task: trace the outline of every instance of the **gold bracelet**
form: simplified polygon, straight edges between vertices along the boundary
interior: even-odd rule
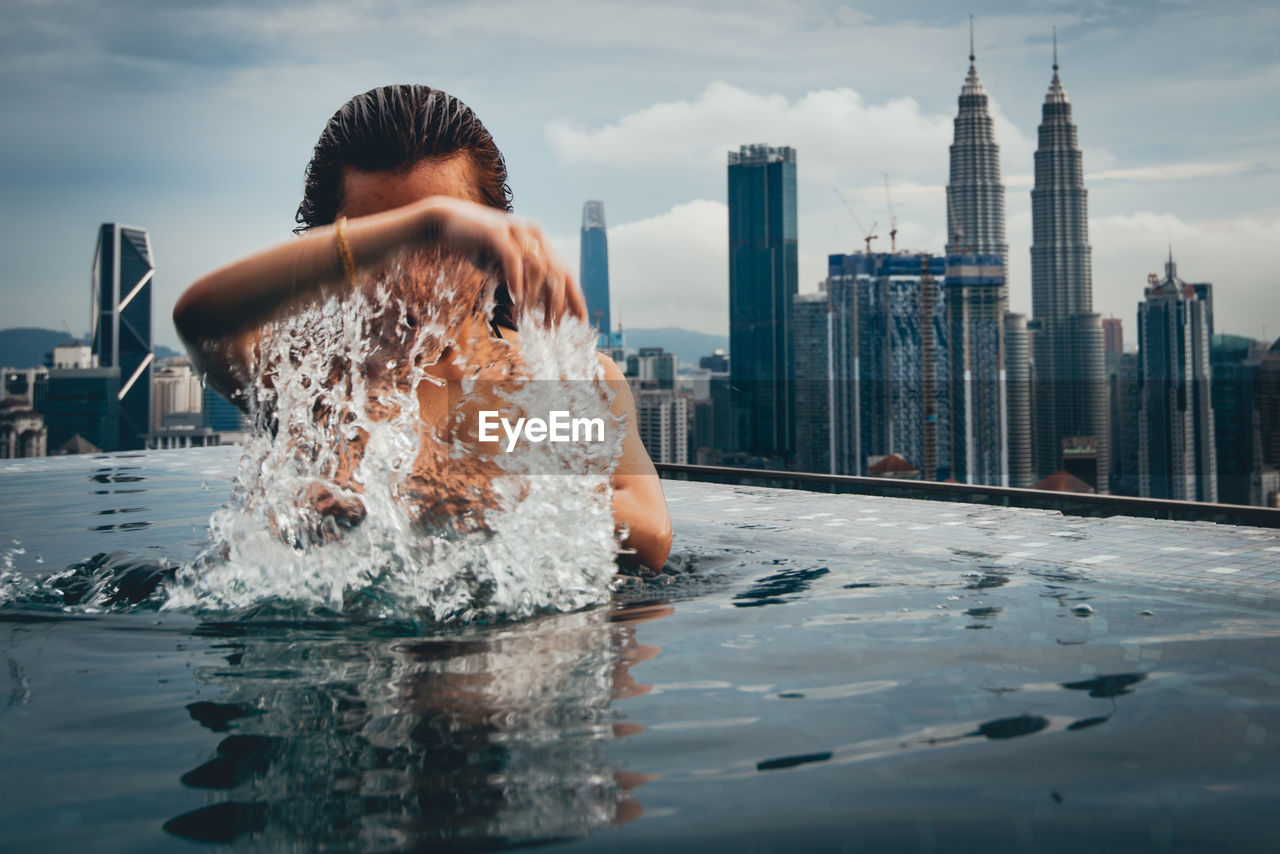
[[[358,284],[356,267],[353,255],[346,238],[344,229],[347,217],[343,216],[338,219],[335,224],[335,230],[337,245],[343,268],[348,282],[354,290]]]

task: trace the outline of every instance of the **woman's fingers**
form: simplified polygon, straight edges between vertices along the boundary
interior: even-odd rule
[[[552,323],[562,315],[564,310],[564,281],[562,276],[556,276],[548,281],[547,286],[546,307],[548,324]]]
[[[499,211],[474,203],[452,200],[435,200],[441,242],[455,249],[474,252],[498,264],[514,301],[519,307],[542,310],[545,324],[552,325],[567,313],[585,321],[589,320],[585,298],[577,281],[537,224],[513,218]]]
[[[518,305],[523,301],[525,292],[525,273],[522,253],[518,244],[508,239],[499,249],[497,253],[501,268],[508,285],[508,289],[514,302]]]

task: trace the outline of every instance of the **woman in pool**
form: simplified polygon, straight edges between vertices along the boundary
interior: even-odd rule
[[[352,99],[329,120],[307,169],[304,196],[297,213],[301,237],[234,262],[199,279],[185,291],[174,308],[174,323],[198,368],[215,388],[244,409],[255,380],[249,366],[255,363],[263,326],[353,286],[356,272],[378,269],[407,251],[432,248],[472,257],[502,274],[492,318],[486,318],[488,333],[519,351],[514,306],[534,309],[548,326],[569,315],[586,320],[586,303],[578,284],[535,224],[511,217],[504,161],[492,138],[472,111],[453,96],[418,84],[377,88]],[[611,407],[625,421],[622,455],[612,476],[614,523],[623,535],[619,560],[660,570],[669,554],[672,536],[668,511],[656,471],[637,434],[634,402],[622,374],[610,358],[600,356],[604,378],[617,392]],[[345,506],[322,491],[315,496],[322,512],[358,521],[364,508]],[[490,343],[472,340],[461,330],[455,345],[463,351],[482,352]]]

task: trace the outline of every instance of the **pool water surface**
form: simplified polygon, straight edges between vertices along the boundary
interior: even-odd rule
[[[886,851],[1274,851],[1280,838],[1280,540],[1272,530],[1121,518],[1076,520],[1053,512],[665,481],[677,537],[673,558],[658,578],[622,578],[608,606],[508,623],[446,627],[350,620],[337,613],[267,604],[248,615],[191,614],[145,606],[67,606],[91,587],[143,585],[164,567],[191,560],[203,548],[209,515],[229,498],[236,457],[234,448],[0,462],[0,674],[0,847],[7,851],[331,850],[336,851],[486,850],[542,844],[585,850]],[[77,565],[58,585],[36,582]]]

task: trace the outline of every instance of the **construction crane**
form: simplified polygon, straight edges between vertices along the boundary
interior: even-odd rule
[[[897,219],[892,204],[888,175],[885,173],[884,178],[887,205],[891,223],[891,228],[889,232],[891,239],[891,254],[896,254],[896,236],[898,232],[897,225]]]
[[[867,257],[871,254],[870,247],[871,241],[879,237],[873,233],[878,222],[874,221],[870,229],[865,228],[851,206],[838,188],[833,187],[833,190],[840,199],[848,212],[854,220],[858,227],[863,233],[863,239],[865,243]]]

